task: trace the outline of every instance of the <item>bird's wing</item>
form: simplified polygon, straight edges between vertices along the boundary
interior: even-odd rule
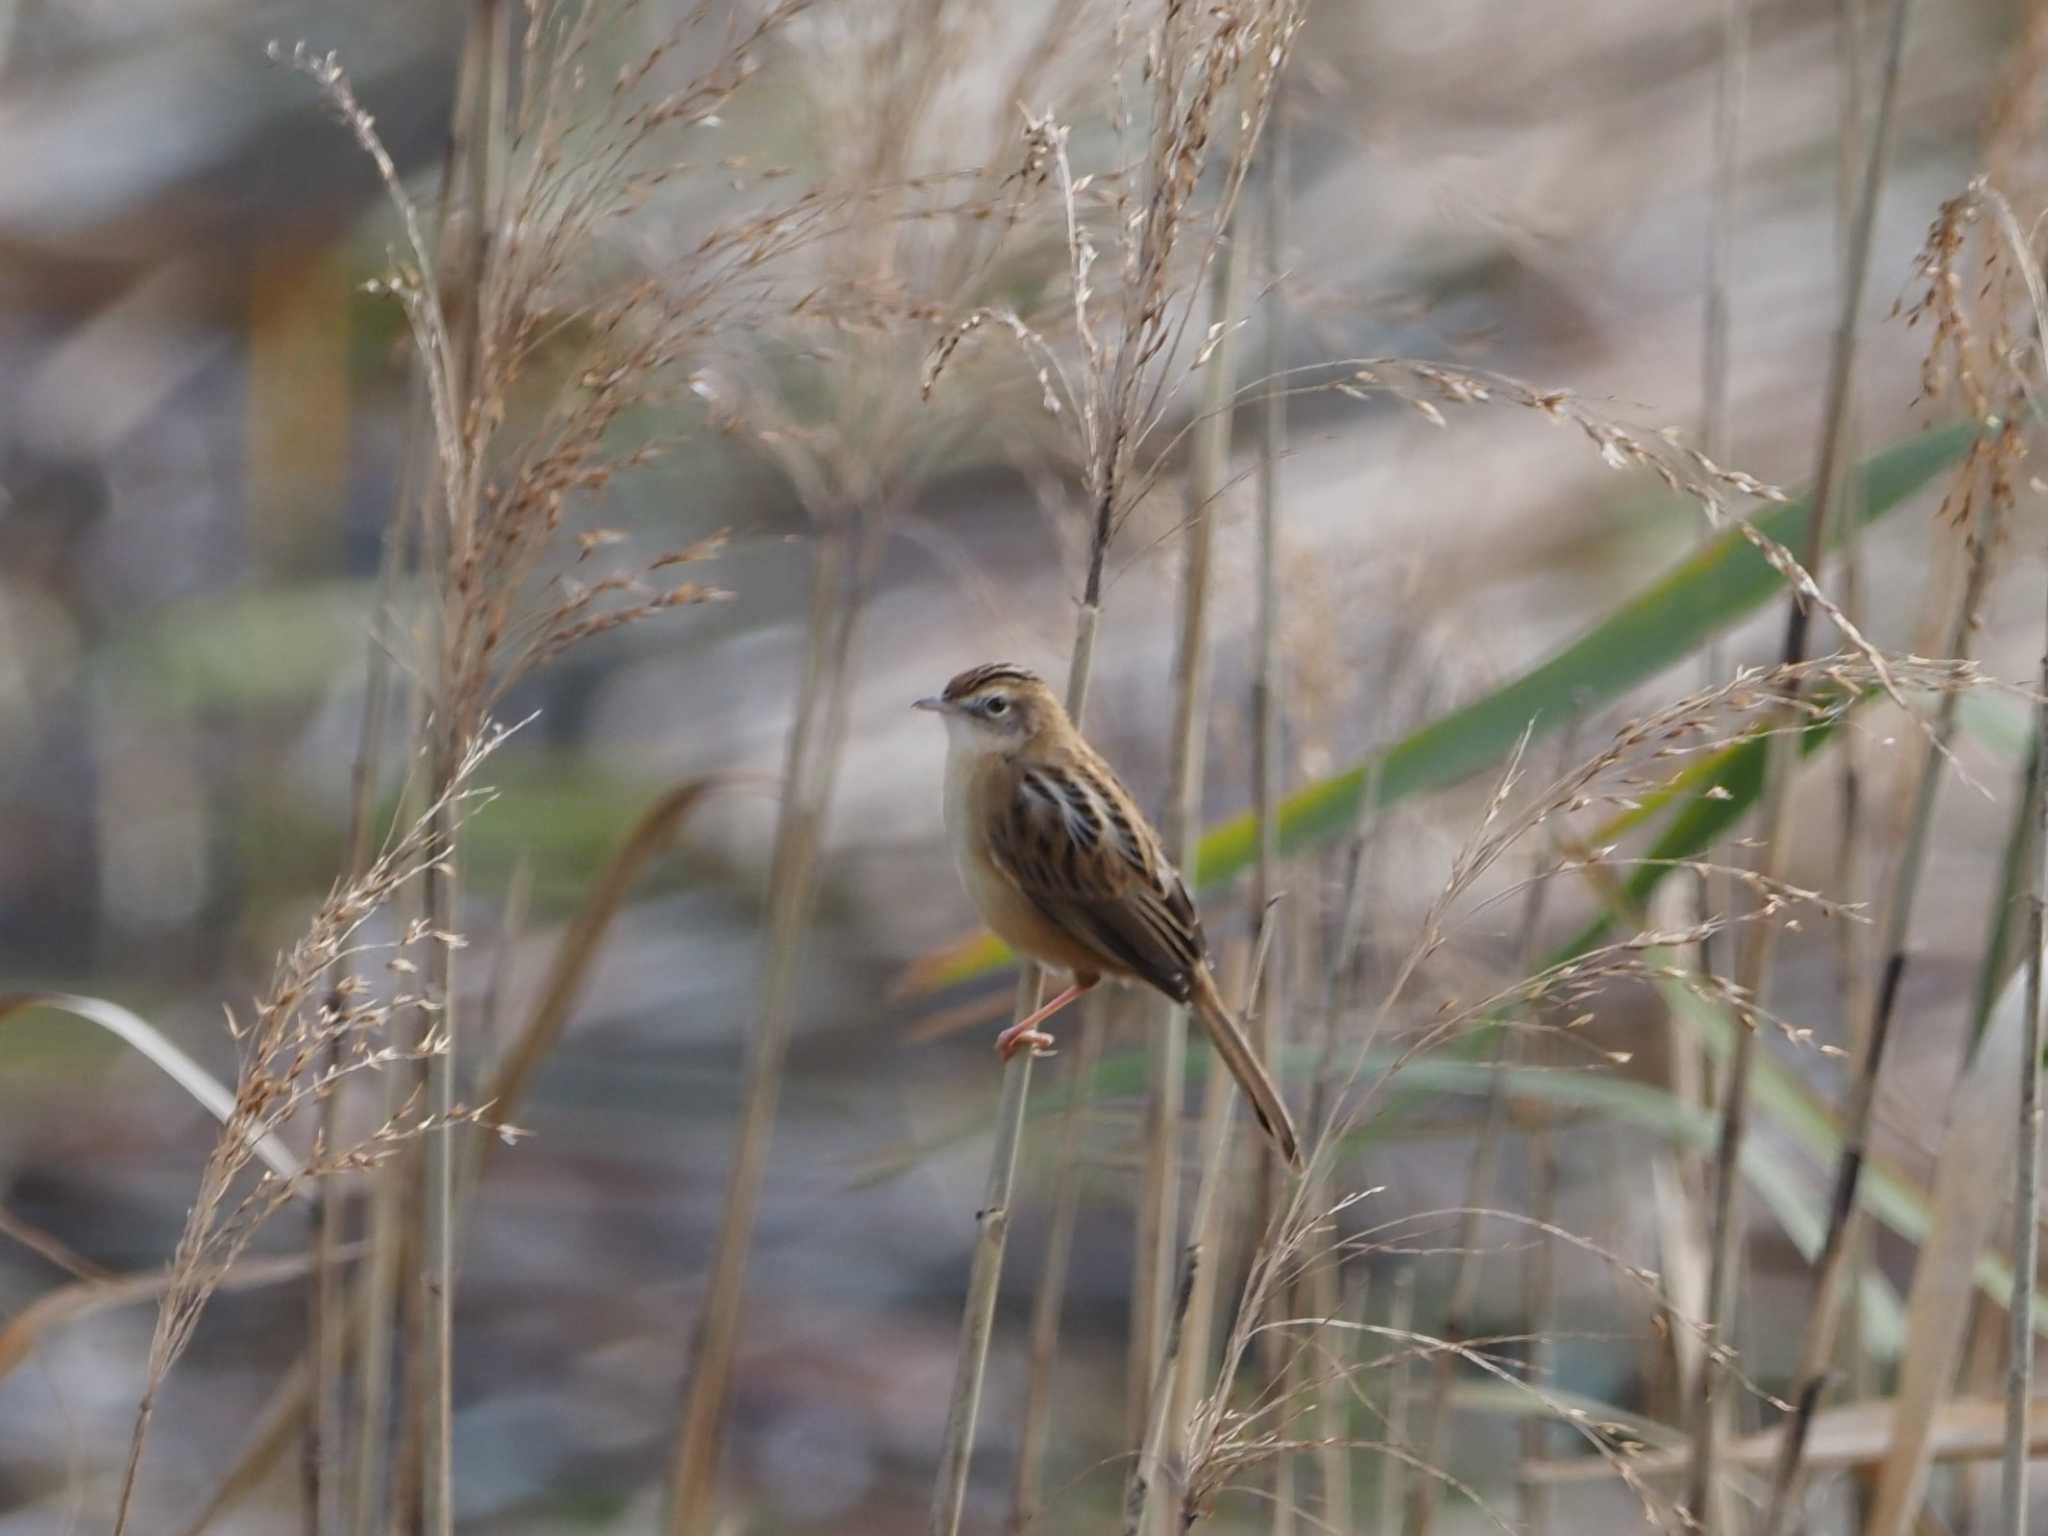
[[[1186,1002],[1207,953],[1199,917],[1186,885],[1105,767],[1085,761],[1012,764],[990,818],[990,852],[998,865],[1051,923],[1103,958],[1106,972],[1134,975],[1178,1001]]]

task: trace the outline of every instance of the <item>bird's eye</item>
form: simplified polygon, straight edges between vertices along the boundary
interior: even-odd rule
[[[987,701],[984,707],[987,714],[992,717],[1003,715],[1009,708],[1008,701],[999,695]]]

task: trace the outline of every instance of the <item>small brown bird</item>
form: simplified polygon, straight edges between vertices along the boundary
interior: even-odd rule
[[[1000,662],[961,672],[939,696],[917,700],[915,707],[941,714],[950,736],[943,809],[947,832],[967,892],[992,930],[1015,950],[1037,961],[1073,973],[1073,986],[998,1036],[997,1050],[1007,1060],[1019,1047],[1045,1048],[1052,1038],[1036,1027],[1106,977],[1140,980],[1194,1011],[1288,1164],[1302,1167],[1297,1137],[1283,1100],[1215,987],[1200,918],[1183,879],[1165,855],[1157,835],[1108,766],[1084,741],[1060,701],[1038,675]]]

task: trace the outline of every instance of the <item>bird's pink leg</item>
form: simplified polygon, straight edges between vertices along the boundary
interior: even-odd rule
[[[1056,1014],[1088,991],[1096,982],[1092,981],[1084,984],[1077,982],[1029,1015],[1002,1031],[996,1039],[995,1050],[1006,1062],[1021,1048],[1028,1045],[1035,1054],[1044,1054],[1053,1044],[1053,1038],[1035,1026]]]

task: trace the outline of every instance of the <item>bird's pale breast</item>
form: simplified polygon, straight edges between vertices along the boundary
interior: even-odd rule
[[[949,754],[944,801],[945,828],[964,887],[989,928],[1011,948],[1048,966],[1084,974],[1115,974],[1122,969],[1083,944],[1045,917],[1034,902],[1007,877],[991,856],[985,831],[993,809],[991,797],[1010,794],[1010,772],[1000,758],[955,750]]]

